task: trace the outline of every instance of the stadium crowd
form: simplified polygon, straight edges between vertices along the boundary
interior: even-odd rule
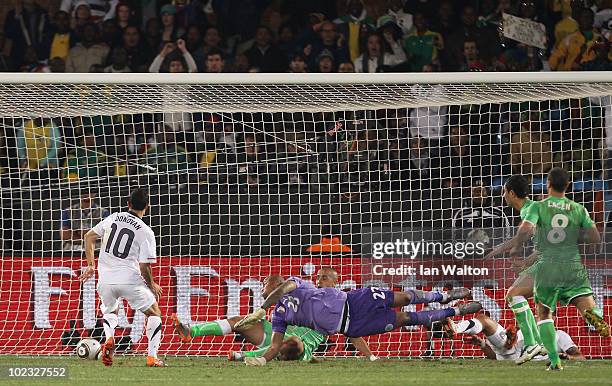
[[[44,9],[34,0],[21,0],[5,17],[0,70],[33,72],[316,72],[609,70],[610,66],[609,21],[612,17],[612,1],[514,1],[510,0],[456,1],[443,0],[333,1],[200,1],[62,0],[59,9]],[[138,165],[153,165],[161,172],[209,169],[202,178],[243,181],[247,186],[288,184],[338,185],[340,190],[360,190],[363,184],[421,189],[470,185],[473,178],[484,179],[514,173],[542,176],[555,164],[561,164],[579,178],[599,178],[605,166],[606,146],[611,150],[612,120],[610,101],[603,97],[521,104],[412,108],[350,113],[298,114],[293,117],[259,114],[235,114],[230,118],[208,113],[176,113],[81,117],[6,121],[0,148],[0,172],[19,170],[20,177],[3,179],[2,185],[19,183],[145,173],[150,169]],[[531,47],[504,37],[501,12],[540,22],[546,27],[546,49]],[[307,147],[319,155],[316,163],[309,162]]]
[[[610,70],[609,22],[612,17],[612,2],[608,0],[499,0],[461,1],[439,0],[396,0],[366,1],[362,0],[314,1],[263,0],[255,1],[180,0],[167,1],[111,0],[62,0],[59,9],[44,9],[34,0],[19,0],[4,20],[4,35],[0,40],[3,55],[0,59],[0,71],[47,72],[284,72],[487,71],[590,70]],[[537,48],[504,37],[502,12],[541,23],[547,47]]]

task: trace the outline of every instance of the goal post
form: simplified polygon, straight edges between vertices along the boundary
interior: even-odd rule
[[[187,324],[243,315],[262,304],[262,281],[268,274],[294,275],[315,281],[319,267],[331,266],[338,271],[340,289],[376,286],[402,290],[408,288],[431,290],[466,285],[492,318],[505,327],[516,324],[503,296],[516,277],[508,259],[484,259],[483,253],[512,235],[518,224],[518,211],[508,207],[501,196],[503,184],[511,174],[523,174],[531,184],[530,197],[538,201],[545,194],[546,174],[553,166],[562,166],[571,174],[570,198],[584,205],[602,232],[611,208],[612,150],[612,74],[606,72],[470,73],[416,74],[27,74],[0,74],[0,182],[2,218],[2,252],[0,259],[0,354],[72,355],[79,338],[102,335],[96,279],[80,284],[78,278],[85,265],[81,236],[105,215],[124,209],[130,188],[148,186],[152,205],[145,219],[156,234],[158,258],[152,272],[165,291],[160,301],[164,324],[161,354],[218,356],[252,346],[231,335],[199,338],[190,344],[179,344],[168,317],[174,312]],[[375,355],[385,357],[481,357],[480,349],[459,339],[444,339],[436,325],[425,328],[410,327],[366,339]],[[611,358],[608,342],[586,326],[574,308],[560,307],[555,325],[569,334],[588,358]],[[612,310],[610,249],[604,245],[599,251],[583,256],[597,300],[608,321]],[[144,315],[125,304],[119,312],[120,353],[141,353],[145,351]],[[355,349],[341,336],[331,336],[320,355],[355,356]]]

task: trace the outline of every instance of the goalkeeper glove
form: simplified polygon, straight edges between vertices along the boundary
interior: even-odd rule
[[[249,357],[245,358],[245,364],[248,366],[262,366],[266,365],[267,361],[264,357]]]
[[[252,326],[261,320],[266,316],[266,312],[264,309],[260,308],[258,310],[253,313],[246,316],[241,320],[235,324],[234,329],[239,328],[247,328]]]

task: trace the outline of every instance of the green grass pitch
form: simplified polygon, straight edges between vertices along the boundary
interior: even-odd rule
[[[11,366],[37,366],[41,367],[68,366],[68,379],[54,380],[49,378],[36,380],[31,379],[15,380],[4,377],[0,381],[0,385],[86,385],[90,386],[105,385],[111,386],[126,385],[170,385],[174,386],[193,385],[242,385],[255,386],[260,385],[307,386],[334,385],[437,385],[486,385],[609,385],[612,379],[612,361],[601,361],[565,362],[565,370],[561,372],[545,372],[543,362],[532,362],[518,367],[510,362],[498,362],[481,359],[441,360],[389,360],[371,363],[361,359],[329,359],[315,364],[296,362],[273,362],[264,367],[252,368],[240,363],[231,363],[221,359],[173,357],[167,357],[168,368],[145,368],[144,358],[130,357],[116,357],[114,367],[106,368],[100,362],[81,360],[76,358],[42,357],[21,357],[1,356],[0,368]]]

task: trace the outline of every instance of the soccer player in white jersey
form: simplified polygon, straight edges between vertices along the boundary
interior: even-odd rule
[[[102,349],[102,361],[107,367],[113,364],[114,332],[118,322],[117,314],[120,298],[127,299],[131,307],[147,315],[146,332],[148,339],[148,354],[146,364],[150,367],[164,367],[165,363],[156,357],[162,334],[161,314],[157,301],[162,292],[161,288],[153,279],[150,265],[156,261],[156,245],[154,233],[142,220],[149,207],[149,196],[146,190],[139,188],[132,192],[128,201],[128,212],[114,213],[100,222],[84,236],[88,267],[79,280],[84,281],[94,276],[95,270],[95,258],[94,254],[96,239],[103,238],[99,255],[98,270],[99,277],[98,290],[101,300],[101,308],[106,339]]]
[[[471,337],[468,342],[479,346],[487,359],[498,360],[510,360],[514,361],[519,358],[525,344],[525,341],[521,330],[517,330],[513,327],[506,329],[496,321],[484,314],[479,314],[477,317],[467,320],[456,322],[448,318],[441,324],[447,338],[453,338],[461,334],[465,334]],[[558,353],[563,359],[584,360],[585,358],[578,347],[567,333],[561,330],[556,330],[556,336]],[[547,360],[547,355],[538,354],[533,357],[533,360]],[[486,338],[485,341],[477,335],[482,332]]]

